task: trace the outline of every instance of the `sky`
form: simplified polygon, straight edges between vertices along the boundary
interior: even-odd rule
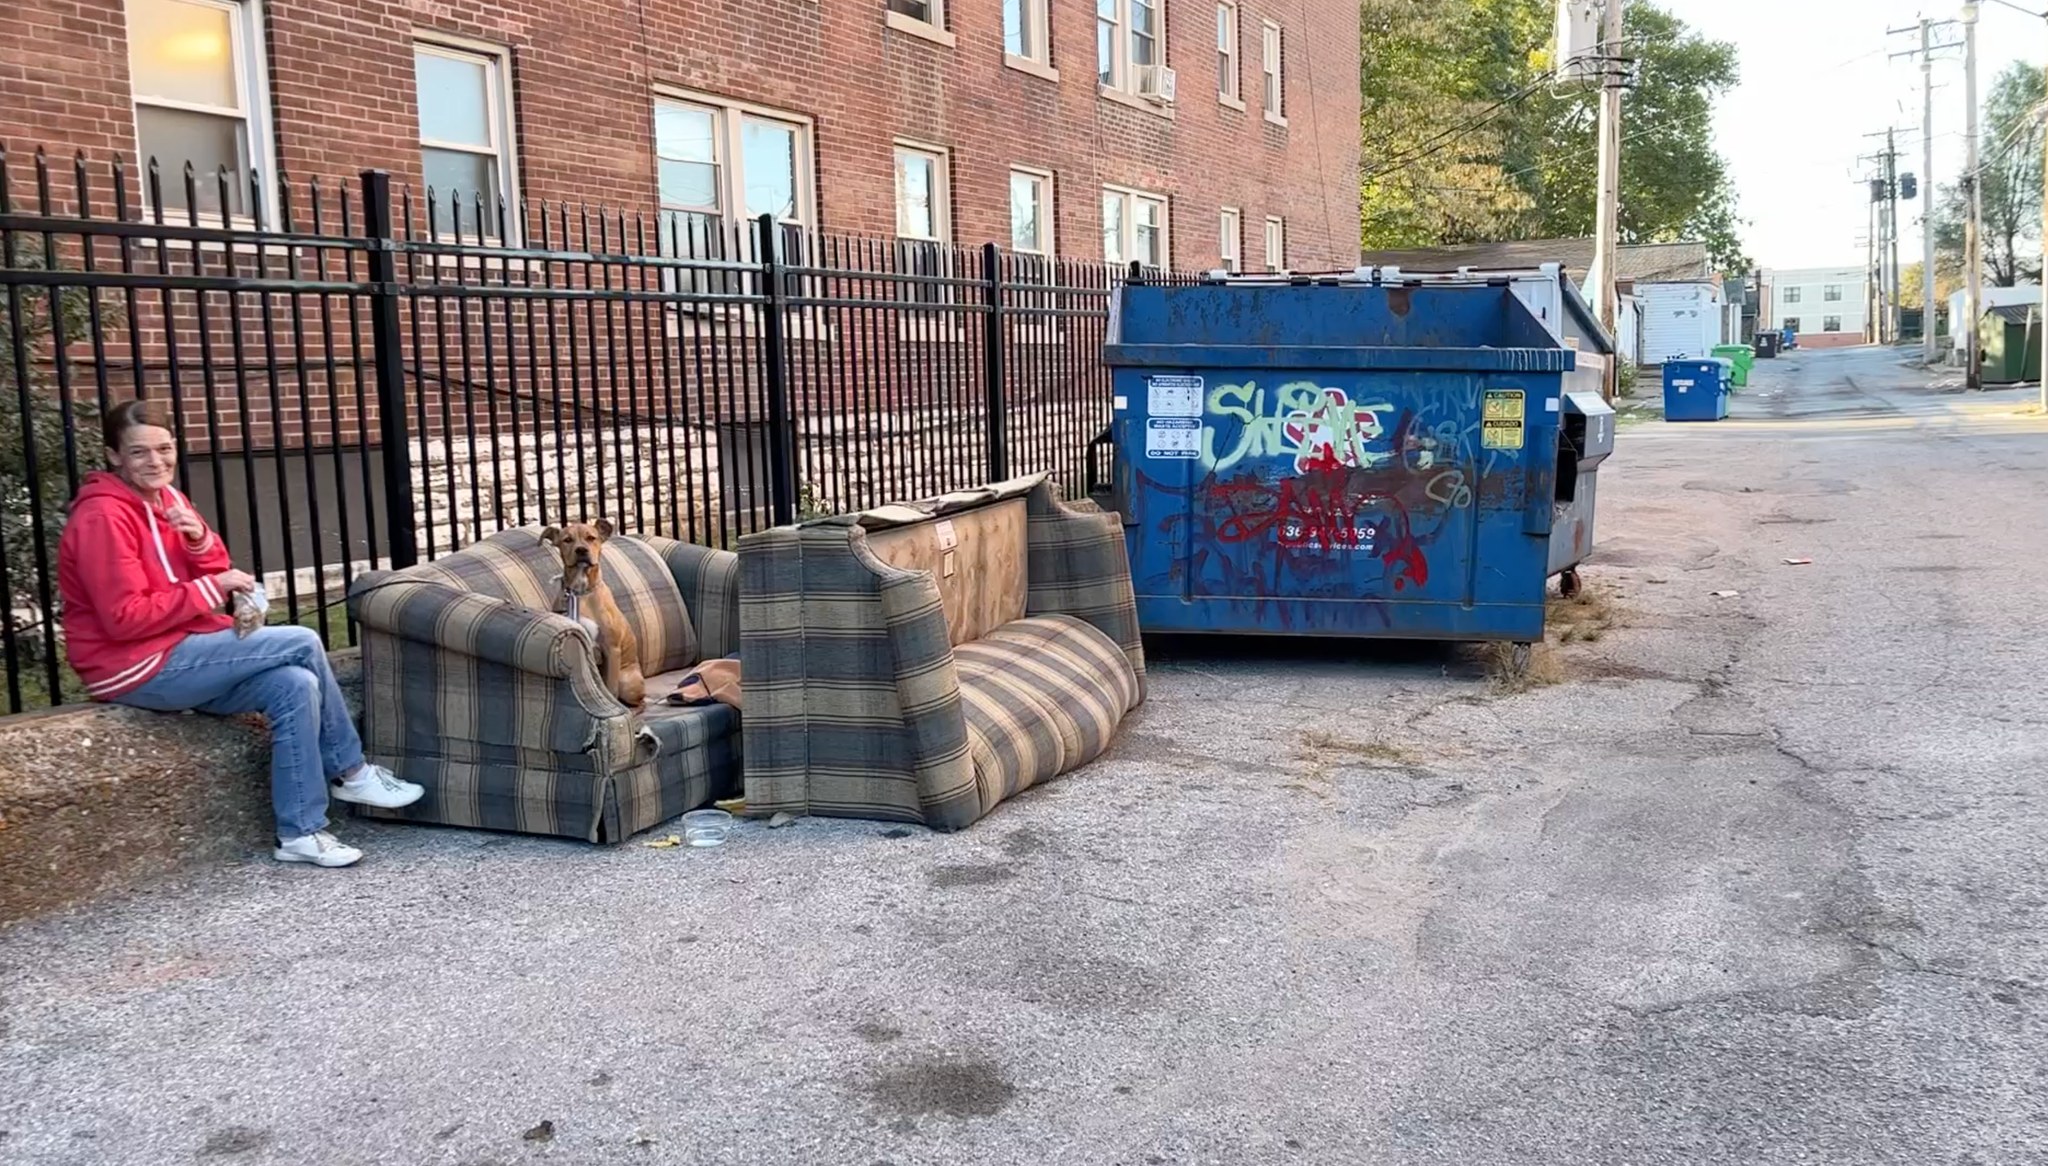
[[[1923,173],[1921,74],[1916,59],[1890,59],[1889,52],[1918,47],[1918,19],[1954,19],[1959,0],[1658,0],[1660,5],[1715,39],[1733,41],[1740,50],[1742,82],[1724,99],[1713,123],[1717,146],[1730,165],[1737,189],[1746,250],[1761,267],[1863,266],[1869,213],[1868,188],[1857,180],[1874,176],[1873,164],[1857,158],[1883,149],[1883,130],[1897,128],[1901,173]],[[1986,0],[1978,29],[1980,104],[1997,73],[2013,61],[2048,62],[2048,23]],[[1965,88],[1960,48],[1936,55],[1934,67],[1934,175],[1940,184],[1952,183],[1965,162]],[[1913,263],[1921,256],[1920,207],[1900,208],[1900,262]],[[1936,28],[1936,40],[1961,41],[1962,27]],[[1886,29],[1910,26],[1914,34],[1887,37]],[[2019,0],[2036,10],[2048,6],[2048,0]]]

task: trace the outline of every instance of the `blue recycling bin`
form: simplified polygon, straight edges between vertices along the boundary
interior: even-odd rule
[[[1717,421],[1728,416],[1728,362],[1716,359],[1692,361],[1666,361],[1662,373],[1664,416],[1667,422]]]
[[[1576,358],[1503,283],[1385,285],[1364,280],[1273,281],[1245,277],[1177,287],[1133,286],[1116,293],[1104,360],[1112,368],[1115,464],[1109,504],[1123,515],[1141,628],[1161,632],[1532,641],[1543,636],[1547,579],[1555,572],[1576,583],[1576,565],[1592,547],[1593,475],[1612,447],[1614,415],[1598,394],[1562,391]]]

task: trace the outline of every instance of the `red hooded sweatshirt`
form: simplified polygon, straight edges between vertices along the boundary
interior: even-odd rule
[[[225,610],[227,596],[211,578],[232,566],[227,548],[210,528],[201,539],[190,543],[167,522],[162,512],[114,474],[96,471],[88,476],[74,501],[60,542],[58,573],[67,656],[95,700],[109,700],[149,682],[161,669],[172,648],[189,635],[217,632],[233,625]],[[159,498],[164,507],[191,506],[183,495],[167,485]]]

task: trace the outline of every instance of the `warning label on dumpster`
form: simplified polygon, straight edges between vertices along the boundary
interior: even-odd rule
[[[1151,458],[1197,458],[1200,447],[1200,422],[1192,418],[1155,418],[1148,419],[1146,438],[1146,457]]]
[[[1148,397],[1148,414],[1152,417],[1175,418],[1199,418],[1202,414],[1204,380],[1201,376],[1179,375],[1161,375],[1147,377]]]
[[[1521,449],[1524,445],[1525,417],[1525,393],[1521,390],[1485,390],[1484,395],[1482,423],[1482,447],[1489,449]]]

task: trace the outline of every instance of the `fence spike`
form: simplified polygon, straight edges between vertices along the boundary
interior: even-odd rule
[[[74,180],[79,201],[78,218],[89,220],[93,218],[90,194],[90,185],[87,159],[84,151],[80,149],[74,155]]]

